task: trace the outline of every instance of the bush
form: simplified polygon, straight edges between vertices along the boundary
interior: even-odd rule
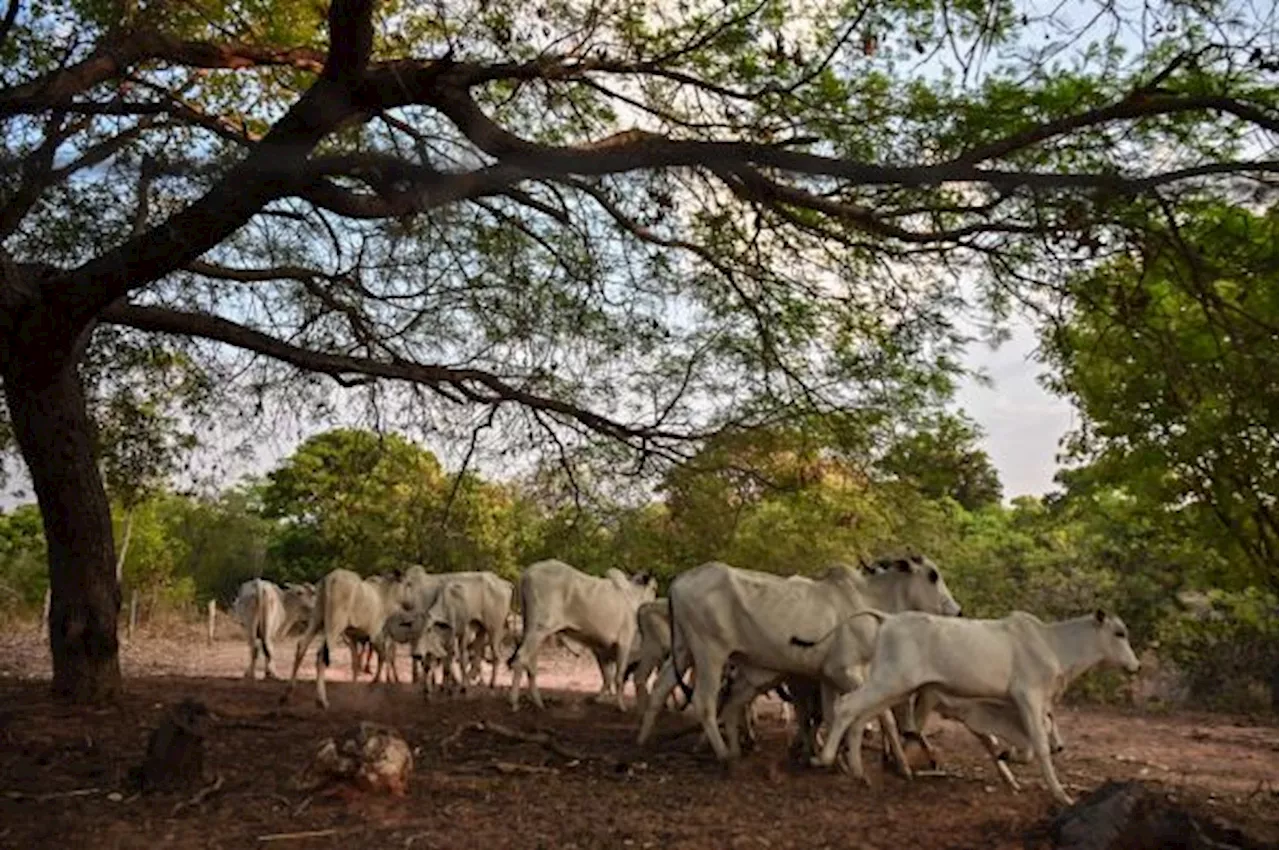
[[[1185,682],[1189,700],[1200,707],[1237,712],[1275,711],[1278,705],[1277,682],[1278,652],[1277,594],[1254,589],[1239,592],[1211,591],[1204,594],[1205,605],[1171,615],[1158,624],[1159,655],[1177,666]]]

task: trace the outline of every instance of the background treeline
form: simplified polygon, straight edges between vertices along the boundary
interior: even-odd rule
[[[277,580],[313,580],[339,566],[368,574],[416,563],[433,570],[490,569],[513,579],[524,564],[555,556],[596,574],[610,567],[656,572],[663,579],[711,558],[778,573],[811,572],[834,560],[854,561],[913,547],[943,564],[954,593],[973,616],[997,616],[1018,607],[1048,618],[1073,615],[1099,604],[1115,608],[1130,624],[1138,642],[1179,667],[1181,688],[1162,695],[1165,699],[1236,710],[1260,709],[1275,703],[1276,597],[1242,556],[1194,545],[1167,516],[1155,515],[1131,494],[1076,483],[1049,499],[1021,497],[1002,505],[998,478],[965,422],[944,416],[935,430],[909,436],[872,467],[856,465],[829,447],[816,448],[800,435],[751,434],[707,448],[694,466],[669,473],[649,500],[634,504],[575,499],[551,467],[519,482],[496,482],[468,473],[461,482],[444,471],[432,453],[399,436],[343,428],[312,437],[265,477],[205,499],[159,489],[128,510],[116,505],[117,540],[129,540],[123,564],[124,592],[139,591],[145,617],[160,610],[191,609],[211,598],[227,604],[241,581],[260,574]],[[35,505],[23,505],[0,518],[0,587],[11,612],[38,612],[47,581],[43,538]],[[1121,699],[1128,693],[1117,679],[1092,680],[1091,696]]]

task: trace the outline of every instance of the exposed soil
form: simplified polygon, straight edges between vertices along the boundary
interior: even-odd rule
[[[465,698],[424,700],[410,685],[351,684],[345,653],[339,653],[329,713],[314,707],[312,683],[302,682],[287,705],[280,706],[283,683],[242,680],[246,648],[238,642],[134,640],[123,652],[129,692],[120,706],[107,709],[67,708],[50,700],[40,642],[10,633],[0,645],[0,847],[84,846],[96,849],[147,847],[506,848],[1021,848],[1025,835],[1055,810],[1034,766],[1013,766],[1025,790],[1015,794],[1004,788],[979,745],[962,729],[944,723],[933,738],[944,756],[947,775],[906,781],[882,771],[872,749],[865,754],[874,787],[863,787],[841,774],[791,767],[786,762],[786,731],[777,713],[764,714],[760,748],[728,772],[692,749],[693,736],[670,737],[688,722],[674,713],[663,718],[664,740],[643,750],[634,744],[637,717],[591,700],[599,680],[593,663],[563,655],[545,661],[540,679],[551,704],[544,714],[526,706],[513,715],[501,696],[481,689]],[[1261,726],[1212,715],[1155,715],[1066,707],[1057,714],[1068,748],[1056,758],[1059,776],[1077,795],[1110,779],[1145,779],[1201,814],[1226,819],[1273,847],[1277,830],[1277,734],[1275,724]],[[339,734],[362,719],[395,726],[415,749],[416,767],[406,798],[376,797],[345,790],[295,791],[290,780],[306,766],[320,739]],[[190,695],[214,711],[204,762],[223,784],[196,803],[192,791],[137,795],[127,782],[166,706]],[[518,741],[473,725],[480,721],[551,734],[558,746]],[[277,670],[286,676],[293,649],[288,644]]]

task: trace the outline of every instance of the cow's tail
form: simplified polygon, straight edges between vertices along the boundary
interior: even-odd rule
[[[529,612],[529,608],[526,596],[526,584],[523,576],[521,577],[519,594],[522,623],[521,635],[516,642],[514,650],[507,660],[506,665],[510,668],[522,649],[525,637],[528,631],[528,623],[527,619]]]
[[[265,582],[258,577],[255,581],[255,597],[254,638],[259,644],[268,665],[272,664],[271,653],[267,630],[267,596]]]
[[[676,639],[678,632],[674,608],[674,586],[668,588],[668,615],[671,649],[671,662],[676,681],[685,697],[685,707],[692,703],[693,689],[685,682],[683,672],[680,668],[680,654]]]
[[[825,634],[813,641],[803,639],[793,635],[788,642],[792,645],[803,648],[811,648],[830,639],[838,629],[853,619],[864,615],[873,617],[879,622],[883,622],[888,615],[883,612],[873,609],[860,609],[840,621]]]
[[[326,580],[321,597],[317,602],[316,609],[321,613],[321,644],[318,652],[318,656],[326,667],[332,666],[331,651],[328,641],[329,633],[333,623],[337,622],[334,609],[335,603],[333,591],[333,583]]]

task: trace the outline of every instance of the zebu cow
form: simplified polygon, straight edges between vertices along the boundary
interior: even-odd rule
[[[718,726],[717,699],[725,666],[731,657],[743,667],[822,680],[825,704],[833,700],[832,687],[843,693],[856,687],[862,680],[856,668],[824,669],[825,651],[791,641],[800,622],[819,635],[832,633],[850,616],[865,609],[922,610],[957,616],[961,609],[950,594],[938,569],[923,559],[900,559],[895,568],[873,576],[847,566],[834,566],[818,580],[795,576],[785,578],[711,562],[682,574],[673,581],[669,593],[673,656],[664,668],[644,716],[638,738],[640,745],[649,740],[660,704],[680,680],[681,670],[692,662],[696,677],[691,696],[693,707],[718,758],[727,759],[740,754],[736,733],[731,735],[727,746]],[[882,718],[899,759],[904,762],[891,717]],[[726,726],[734,733],[742,711],[726,708]],[[871,620],[869,640],[874,641],[875,620]],[[853,629],[866,629],[855,620]]]
[[[668,615],[668,603],[664,597],[641,604],[636,613],[638,644],[632,651],[631,658],[623,677],[634,675],[637,711],[643,714],[647,708],[649,697],[649,680],[653,673],[658,670],[670,652],[670,627]]]
[[[455,658],[459,661],[459,675],[454,676],[463,692],[471,678],[472,662],[478,671],[484,642],[491,649],[494,661],[491,672],[490,687],[496,687],[498,653],[503,642],[514,590],[512,583],[490,572],[447,574],[432,605],[426,612],[425,625],[416,645],[418,654],[444,654],[451,675]],[[473,658],[471,652],[479,650]]]
[[[930,685],[951,696],[1004,702],[1015,709],[1019,728],[1033,749],[1052,795],[1066,806],[1072,802],[1060,783],[1053,768],[1047,719],[1055,701],[1074,679],[1099,663],[1110,663],[1135,674],[1141,666],[1128,641],[1128,631],[1120,619],[1099,609],[1093,614],[1050,624],[1022,611],[999,620],[959,620],[912,612],[888,616],[880,628],[867,681],[861,688],[842,697],[836,705],[830,734],[814,765],[831,766],[846,729],[858,733],[868,720],[912,693]],[[864,778],[860,747],[850,747],[850,768],[855,777]]]
[[[244,677],[253,680],[260,651],[263,656],[264,678],[276,679],[274,668],[274,642],[286,635],[293,625],[309,617],[315,603],[316,589],[310,584],[287,584],[282,588],[272,582],[259,578],[245,581],[240,587],[232,607],[234,614],[248,635],[250,658]]]
[[[303,657],[317,633],[323,633],[316,660],[317,701],[321,707],[328,708],[328,701],[325,686],[325,672],[331,661],[331,650],[341,638],[360,636],[372,639],[380,634],[387,618],[408,600],[409,589],[401,575],[363,578],[350,570],[338,569],[327,574],[319,585],[317,599],[306,632],[298,643],[289,686],[283,698],[287,699],[292,692]],[[353,682],[358,674],[357,660],[353,651]]]
[[[548,560],[529,565],[521,577],[521,604],[524,620],[524,634],[509,662],[512,672],[510,700],[513,711],[518,708],[522,675],[528,673],[530,697],[537,708],[544,708],[536,683],[537,656],[543,642],[552,635],[563,632],[592,650],[601,666],[603,683],[598,699],[609,693],[607,666],[611,663],[618,708],[624,708],[623,685],[627,662],[636,639],[636,610],[644,602],[655,598],[655,581],[647,575],[630,578],[617,569],[609,569],[603,578],[589,576],[560,561]]]

